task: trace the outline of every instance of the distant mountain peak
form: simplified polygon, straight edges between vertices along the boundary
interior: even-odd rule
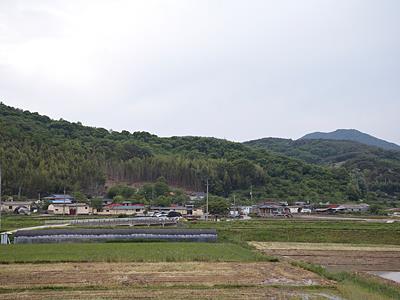
[[[332,132],[316,132],[308,134],[299,139],[312,139],[335,140],[344,140],[353,141],[368,145],[377,147],[388,150],[396,150],[400,151],[400,146],[394,143],[389,142],[375,137],[357,130],[355,129],[338,129]]]

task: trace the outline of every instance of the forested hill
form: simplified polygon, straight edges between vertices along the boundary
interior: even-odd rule
[[[241,144],[213,138],[191,137],[181,137],[161,138],[145,132],[115,132],[100,128],[93,128],[61,120],[53,120],[48,117],[0,104],[0,156],[3,172],[3,194],[12,195],[19,193],[29,197],[36,197],[39,192],[43,195],[47,193],[60,192],[65,188],[69,191],[82,191],[89,195],[96,195],[104,192],[104,186],[107,181],[132,183],[137,182],[153,181],[162,176],[171,184],[192,190],[203,191],[205,179],[209,177],[211,192],[218,195],[228,196],[234,191],[238,196],[248,197],[250,186],[253,186],[253,195],[255,199],[270,198],[291,199],[344,201],[348,198],[355,199],[366,196],[353,177],[343,168],[331,168],[309,164],[261,149],[253,149]]]
[[[309,163],[314,163],[322,165],[340,166],[345,168],[354,177],[358,178],[359,186],[363,189],[370,192],[371,197],[399,199],[400,191],[400,151],[390,151],[352,141],[334,140],[310,140],[304,139],[296,140],[273,138],[266,138],[247,142],[243,144],[260,149],[266,149],[281,154],[302,160]]]
[[[300,139],[313,139],[336,140],[344,140],[358,142],[367,145],[371,146],[375,146],[387,150],[395,150],[400,151],[400,146],[396,144],[380,139],[365,133],[359,131],[354,129],[339,129],[332,132],[325,133],[323,132],[316,132],[305,135]]]

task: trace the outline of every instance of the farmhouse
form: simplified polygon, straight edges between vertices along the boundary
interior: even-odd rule
[[[187,205],[185,206],[171,206],[167,207],[157,206],[152,206],[150,209],[151,212],[163,212],[167,213],[172,211],[175,212],[182,214],[180,215],[191,216],[196,216],[200,217],[204,214],[202,209],[200,208],[195,208],[194,205]]]
[[[248,215],[253,212],[253,211],[255,207],[256,206],[238,206],[238,208],[240,212],[240,214],[244,215]]]
[[[53,204],[60,203],[71,203],[75,202],[75,198],[67,194],[52,194],[47,197],[44,197],[43,199],[50,202],[51,203],[55,203]]]
[[[369,205],[364,203],[360,204],[331,204],[323,208],[319,208],[315,209],[316,214],[317,213],[348,213],[361,212],[365,212],[369,210]]]
[[[256,212],[259,216],[264,217],[279,215],[284,214],[290,214],[290,211],[286,206],[272,202],[267,202],[257,205],[256,210]]]
[[[193,192],[188,194],[191,201],[200,201],[204,199],[206,195],[204,192]]]
[[[7,202],[2,202],[1,206],[1,210],[2,212],[11,213],[29,213],[31,210],[32,206],[32,202],[30,201],[5,201]]]
[[[332,212],[343,212],[347,213],[356,212],[365,212],[369,210],[369,205],[367,204],[343,204],[333,208],[328,209]]]
[[[295,206],[290,206],[286,207],[288,208],[290,213],[293,214],[301,213],[303,209],[303,207],[298,205],[293,205]]]
[[[290,214],[298,214],[303,213],[301,214],[307,213],[311,213],[312,211],[311,206],[307,205],[302,205],[294,204],[296,205],[287,206],[287,207],[289,210]]]
[[[97,213],[97,211],[89,206],[88,204],[82,203],[73,203],[75,204],[67,203],[63,204],[57,203],[53,203],[48,206],[48,210],[47,210],[49,214],[62,215],[88,215]]]
[[[111,204],[104,206],[102,211],[97,213],[100,215],[139,215],[143,216],[145,211],[146,210],[144,205],[142,204],[121,203],[123,204]]]

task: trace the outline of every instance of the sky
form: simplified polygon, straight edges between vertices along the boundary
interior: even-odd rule
[[[315,131],[332,131],[338,128],[354,128],[381,138],[400,144],[400,0],[281,0],[277,1],[259,0],[126,0],[79,0],[38,0],[34,1],[0,0],[0,100],[8,105],[71,121],[113,130],[146,131],[162,136],[188,135],[211,136],[237,141],[242,141],[272,136],[297,139],[307,133]]]

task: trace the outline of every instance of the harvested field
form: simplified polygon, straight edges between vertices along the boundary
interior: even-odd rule
[[[314,300],[318,299],[337,300],[342,299],[331,290],[307,288],[302,289],[275,287],[238,287],[228,288],[224,287],[206,288],[201,288],[197,289],[193,288],[171,287],[173,288],[147,288],[143,289],[137,288],[113,289],[103,290],[91,290],[55,291],[51,290],[33,291],[25,291],[0,294],[0,299],[15,300],[21,300],[26,299],[30,300],[55,299],[272,299],[276,300],[291,299],[303,299]]]
[[[0,269],[0,299],[76,299],[80,298],[89,299],[109,298],[118,299],[145,298],[175,298],[179,299],[188,298],[204,299],[208,298],[229,299],[286,299],[308,297],[307,299],[328,299],[337,292],[333,289],[333,282],[322,278],[314,273],[293,266],[287,263],[258,262],[246,263],[220,262],[216,263],[200,262],[182,262],[180,263],[70,263],[36,264],[13,264],[3,265]]]
[[[356,271],[400,271],[400,247],[392,245],[364,245],[334,244],[326,243],[318,244],[308,243],[252,242],[250,244],[254,246],[259,250],[269,255],[273,255],[295,260],[305,261],[305,262],[322,265],[333,270]]]
[[[241,285],[272,285],[281,284],[301,286],[320,285],[329,285],[330,282],[311,272],[292,266],[287,263],[256,262],[250,263],[235,263],[221,262],[217,263],[195,262],[184,262],[180,263],[69,263],[47,264],[15,264],[3,265],[0,269],[0,287],[5,288],[24,288],[46,286],[50,285],[54,287],[59,286],[65,287],[82,286],[128,286],[161,285],[165,286],[176,285],[187,285],[192,286],[201,285],[212,286],[220,284]]]

